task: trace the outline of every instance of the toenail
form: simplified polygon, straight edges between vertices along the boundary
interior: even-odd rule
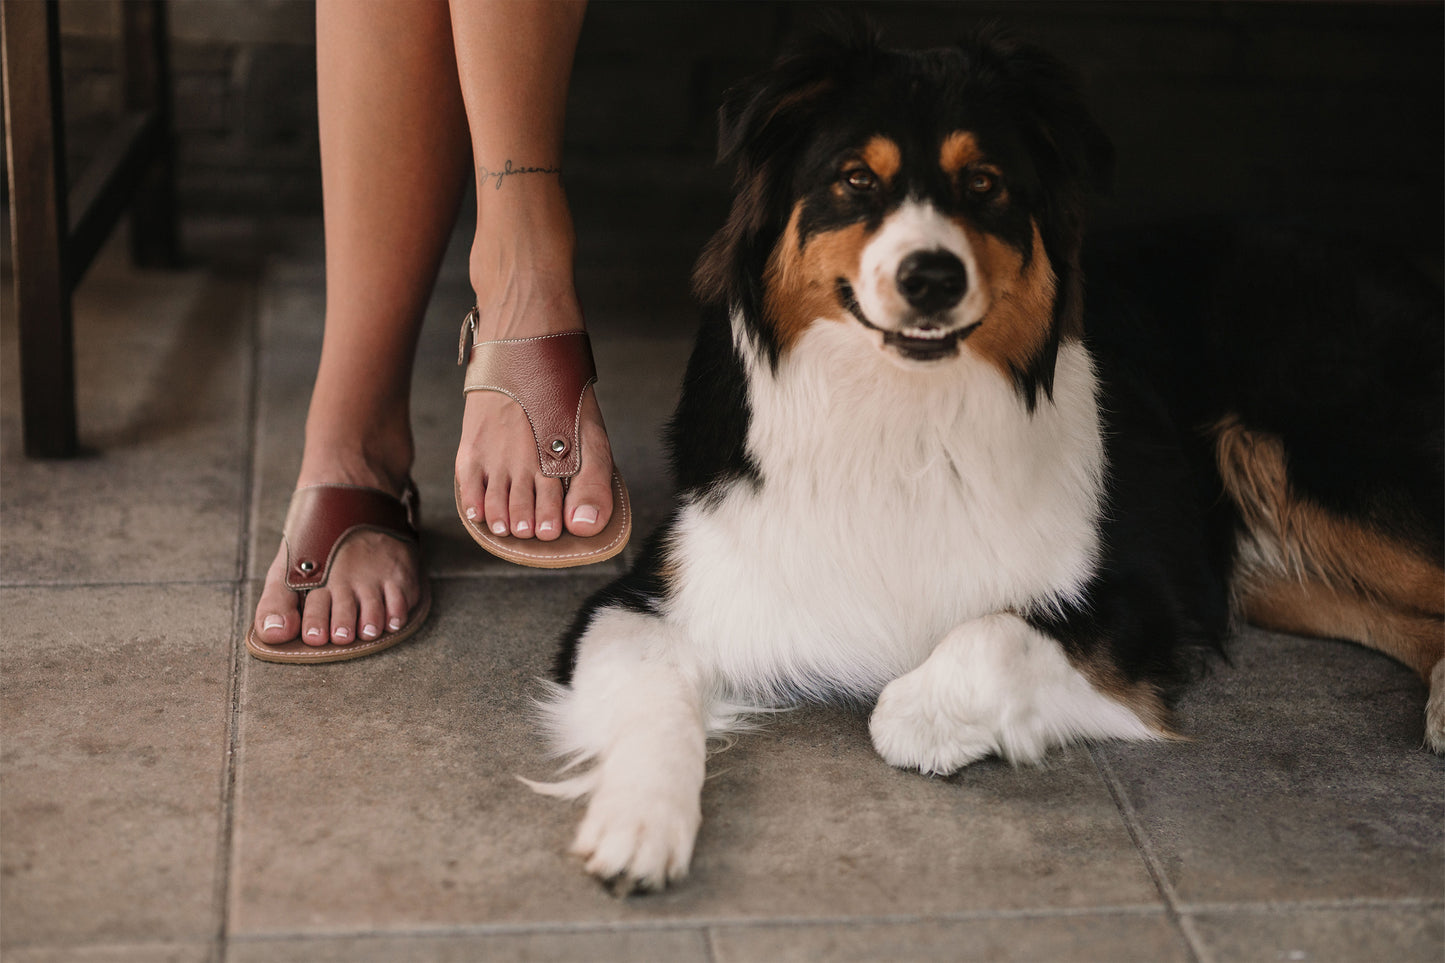
[[[596,522],[598,517],[598,511],[595,507],[583,505],[577,508],[573,514],[573,522],[581,524],[591,524]]]
[[[313,627],[307,630],[306,635],[311,638],[315,638],[321,635],[320,629],[316,627]]]
[[[334,630],[333,634],[335,638],[344,640],[350,638],[350,631],[346,628],[342,627]]]
[[[515,526],[517,533],[524,533],[530,530],[530,526],[528,522],[524,521],[519,521]]]
[[[266,617],[263,626],[263,630],[268,630],[280,628],[284,626],[284,617],[272,614]]]
[[[499,535],[503,535],[507,534],[507,527],[505,523],[499,521],[493,523],[491,527],[494,534]]]
[[[399,630],[402,626],[403,622],[401,618],[395,617],[389,620],[388,625],[391,630]]]
[[[538,530],[542,533],[549,533],[553,531],[555,527],[553,523],[549,521],[545,521],[541,523],[540,522]]]
[[[473,507],[468,507],[465,512],[465,515],[468,520],[475,520],[478,516],[477,510]]]
[[[369,624],[364,625],[361,631],[362,636],[369,639],[376,637],[378,634],[378,630],[375,625],[367,623]]]

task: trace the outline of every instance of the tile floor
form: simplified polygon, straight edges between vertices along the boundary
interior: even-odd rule
[[[618,568],[540,574],[499,563],[474,548],[452,516],[449,474],[461,408],[452,345],[467,298],[464,245],[456,245],[439,281],[418,364],[414,414],[435,610],[416,640],[371,660],[314,667],[268,665],[245,658],[237,638],[274,545],[297,464],[323,298],[318,224],[189,224],[195,266],[180,272],[135,271],[111,248],[82,287],[76,303],[82,436],[92,453],[69,462],[28,462],[19,451],[14,323],[4,327],[0,582],[3,752],[0,756],[0,954],[8,961],[703,960],[1439,960],[1445,949],[1445,768],[1420,748],[1424,687],[1398,664],[1348,645],[1248,631],[1179,708],[1187,743],[1069,749],[1034,769],[984,762],[949,780],[892,771],[871,753],[862,716],[821,708],[792,713],[713,758],[693,876],[668,894],[619,902],[584,876],[565,851],[577,811],[533,795],[513,777],[548,775],[527,708],[573,606]],[[604,378],[599,390],[644,532],[663,512],[667,487],[654,439],[670,405],[693,327],[685,273],[714,207],[669,231],[580,212],[583,292]]]

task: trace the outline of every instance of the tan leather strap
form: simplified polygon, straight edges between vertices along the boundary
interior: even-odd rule
[[[502,392],[517,401],[527,415],[533,431],[541,472],[548,477],[573,478],[581,468],[580,433],[580,410],[587,390],[597,379],[588,335],[584,330],[529,338],[484,342],[473,344],[466,372],[464,392],[483,390]],[[460,361],[465,357],[467,342],[475,326],[475,308],[464,321]]]
[[[287,554],[286,587],[294,591],[307,591],[325,585],[331,562],[337,550],[347,537],[357,531],[377,531],[412,544],[417,543],[416,512],[418,500],[414,484],[409,483],[402,500],[375,488],[335,484],[312,485],[298,489],[293,495],[283,530]]]

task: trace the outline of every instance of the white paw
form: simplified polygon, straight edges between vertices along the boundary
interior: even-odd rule
[[[1425,712],[1425,745],[1436,754],[1445,754],[1445,659],[1440,659],[1432,669],[1429,694]]]
[[[609,788],[602,786],[594,791],[571,851],[584,858],[586,870],[610,887],[616,896],[625,896],[635,892],[656,891],[686,876],[701,818],[700,795],[677,786],[670,789],[632,784]]]
[[[884,688],[870,719],[870,732],[875,748],[882,758],[895,767],[917,770],[925,774],[948,775],[999,750],[998,744],[989,728],[965,717],[959,704],[948,705],[931,690],[935,688],[922,668],[899,677]]]

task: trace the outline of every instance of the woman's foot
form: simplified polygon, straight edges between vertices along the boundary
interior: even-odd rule
[[[354,534],[339,545],[324,586],[306,593],[304,600],[285,586],[287,551],[283,543],[266,576],[254,619],[255,637],[272,646],[298,639],[312,646],[366,642],[403,628],[423,596],[420,559],[414,546],[387,535],[369,531]],[[341,483],[376,488],[400,498],[406,487],[406,469],[398,473],[373,469],[360,457],[305,457],[297,487],[326,483]],[[409,454],[397,463],[409,464]]]
[[[462,513],[496,534],[552,541],[566,531],[584,538],[602,532],[613,512],[611,449],[595,394],[590,390],[585,393],[580,422],[582,461],[579,473],[567,483],[542,475],[531,427],[519,404],[508,396],[491,390],[466,393],[462,433],[455,465]],[[573,228],[559,180],[554,176],[508,177],[501,188],[480,188],[479,225],[471,261],[472,283],[479,296],[476,341],[501,340],[580,330],[584,326],[572,279]]]

